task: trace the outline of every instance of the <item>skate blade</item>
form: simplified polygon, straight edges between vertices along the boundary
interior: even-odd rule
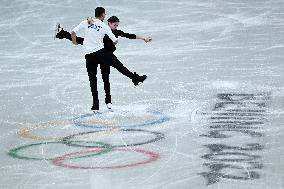
[[[54,31],[53,39],[55,40],[56,38],[56,36],[59,31],[58,31],[60,27],[60,23],[56,23],[56,25]]]
[[[93,110],[91,111],[95,114],[102,114],[98,111],[100,110]]]

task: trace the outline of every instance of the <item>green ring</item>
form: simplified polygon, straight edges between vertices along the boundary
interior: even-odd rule
[[[51,158],[41,158],[33,157],[23,156],[18,154],[19,151],[24,149],[27,148],[34,146],[50,144],[57,143],[65,144],[61,141],[54,141],[52,142],[46,142],[36,143],[25,145],[19,147],[13,148],[9,150],[8,155],[14,158],[29,160],[52,160],[56,158],[57,157]],[[108,152],[112,150],[112,146],[111,145],[100,142],[92,142],[99,145],[101,145],[102,146],[97,148],[103,148],[103,150],[97,153],[88,155],[75,157],[69,159],[75,159],[82,158],[91,157],[103,154]],[[86,142],[84,141],[74,141],[77,142]]]

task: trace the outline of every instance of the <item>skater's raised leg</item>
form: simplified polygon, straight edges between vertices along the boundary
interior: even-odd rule
[[[55,27],[57,27],[57,34],[56,32],[55,38],[62,39],[67,39],[71,41],[72,41],[71,34],[63,29],[61,25],[59,24]],[[76,37],[76,42],[81,45],[83,45],[84,38],[78,37]]]
[[[137,86],[141,81],[141,83],[148,77],[145,75],[141,76],[139,75],[135,72],[133,73],[126,68],[117,58],[114,54],[104,49],[102,49],[95,53],[96,54],[96,58],[103,64],[106,64],[115,68],[121,73],[131,79],[135,86]]]

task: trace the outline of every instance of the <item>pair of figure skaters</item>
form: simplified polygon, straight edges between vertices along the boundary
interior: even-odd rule
[[[90,17],[82,22],[71,31],[71,33],[65,31],[58,23],[56,38],[63,39],[69,39],[73,44],[78,45],[78,44],[83,45],[85,52],[86,66],[89,78],[91,90],[93,98],[93,104],[91,108],[93,112],[97,113],[99,109],[99,103],[97,87],[97,68],[99,64],[100,66],[102,77],[104,83],[105,97],[105,102],[108,109],[112,109],[112,104],[110,90],[109,73],[110,75],[110,66],[114,67],[121,73],[131,79],[134,85],[136,86],[147,78],[146,74],[141,76],[128,70],[117,58],[113,53],[116,49],[115,45],[117,44],[117,37],[123,37],[131,39],[140,39],[145,41],[146,43],[152,40],[150,37],[141,37],[134,34],[125,33],[117,28],[119,24],[119,19],[115,16],[111,16],[108,20],[108,26],[103,23],[106,14],[104,7],[97,7],[95,10],[95,18]],[[82,38],[77,36],[76,33],[82,29],[86,37]]]

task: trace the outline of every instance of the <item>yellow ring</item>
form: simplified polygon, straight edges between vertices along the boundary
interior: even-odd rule
[[[50,122],[37,124],[34,126],[28,128],[24,128],[18,131],[17,134],[19,136],[23,138],[35,140],[59,140],[63,138],[64,137],[48,137],[38,136],[30,134],[31,131],[41,128],[45,128],[51,126],[56,126],[64,124],[64,125],[69,124],[69,122],[63,121],[53,121],[55,122]]]
[[[20,129],[21,130],[17,131],[17,135],[22,138],[36,140],[60,140],[64,138],[66,136],[60,137],[50,137],[40,136],[34,135],[30,133],[31,131],[36,130],[42,128],[46,128],[52,126],[52,127],[56,126],[60,126],[64,125],[71,124],[70,122],[66,121],[52,121],[54,122],[41,123],[31,127]],[[108,136],[113,133],[119,130],[118,128],[112,128],[112,129],[105,131],[100,132],[100,135],[98,136]],[[97,123],[102,124],[102,122],[95,122]],[[104,124],[108,125],[111,123],[105,123]],[[109,134],[106,134],[107,133]]]

